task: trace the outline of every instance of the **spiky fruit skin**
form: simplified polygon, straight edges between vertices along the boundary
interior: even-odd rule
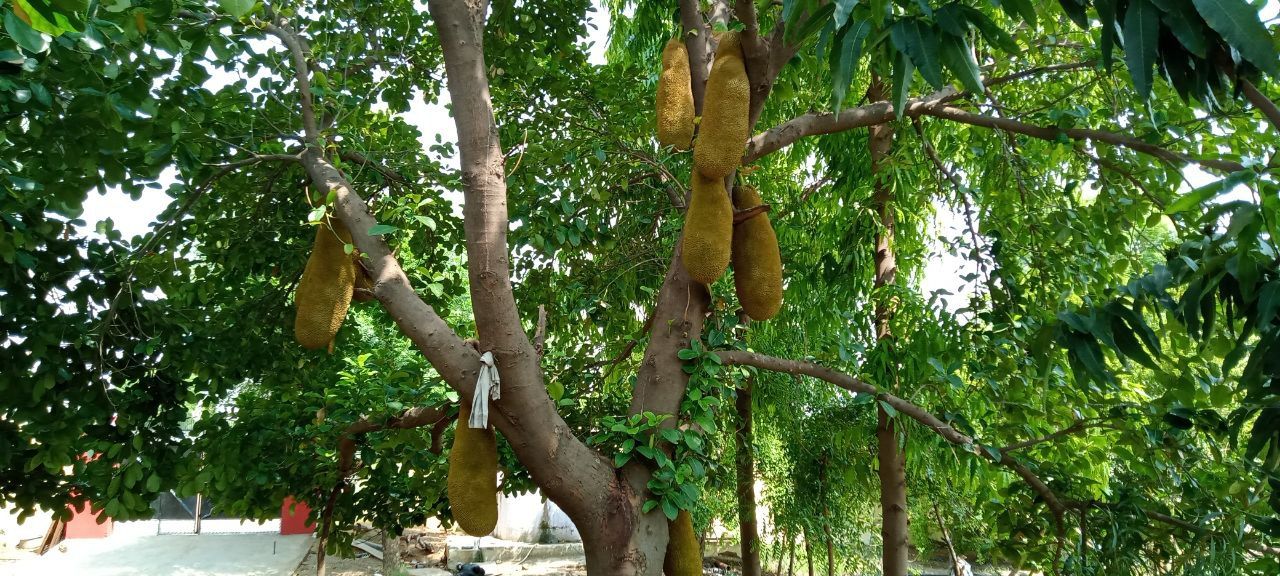
[[[752,320],[767,320],[776,315],[782,305],[782,270],[778,242],[767,213],[761,213],[734,226],[732,252],[735,289],[742,308]],[[739,186],[735,192],[734,205],[739,210],[746,210],[761,205],[762,201],[756,190],[748,186]]]
[[[662,53],[662,71],[658,79],[656,110],[657,118],[658,139],[661,144],[680,150],[689,149],[693,137],[695,112],[691,86],[690,67],[685,44],[676,39],[671,39],[667,44]]]
[[[702,560],[696,535],[693,528],[691,516],[688,511],[681,510],[675,520],[669,522],[669,539],[664,560],[663,571],[666,576],[699,576],[703,574]]]
[[[685,217],[682,258],[685,269],[693,280],[705,285],[711,284],[725,272],[730,261],[733,235],[733,207],[728,197],[722,180],[704,178],[695,173],[693,177],[692,193]]]
[[[350,234],[340,221],[331,219],[332,227],[323,224],[318,227],[313,249],[295,293],[297,312],[295,320],[295,338],[306,349],[322,349],[329,346],[341,325],[350,305],[356,273],[353,260],[344,250],[344,245],[351,242]]]
[[[706,177],[718,179],[726,177],[738,166],[749,134],[750,87],[739,43],[736,34],[723,34],[706,86],[702,118],[697,139],[694,146],[694,163],[697,171]]]
[[[490,534],[496,526],[498,516],[497,499],[497,471],[498,459],[495,433],[491,428],[481,429],[470,428],[467,424],[470,414],[469,407],[464,405],[460,410],[455,430],[454,441],[449,456],[449,469],[447,477],[447,494],[454,519],[460,528],[468,534],[479,537]]]

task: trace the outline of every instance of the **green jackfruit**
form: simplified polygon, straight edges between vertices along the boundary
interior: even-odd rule
[[[454,442],[449,455],[449,469],[447,477],[447,492],[454,519],[460,528],[468,534],[479,537],[490,534],[496,526],[498,516],[497,501],[497,469],[498,461],[495,432],[491,428],[481,429],[470,428],[467,424],[470,414],[469,407],[464,405],[460,410],[455,430]]]
[[[782,272],[778,242],[767,213],[761,213],[734,226],[732,253],[735,289],[742,308],[754,320],[766,320],[773,317],[779,310],[782,302]],[[739,210],[746,210],[761,205],[762,201],[756,190],[748,186],[739,186],[735,192],[734,205]]]
[[[690,67],[685,44],[677,39],[671,39],[662,52],[662,71],[658,79],[656,110],[657,114],[658,139],[661,144],[680,150],[688,149],[693,138],[694,126],[694,105],[691,87]]]
[[[694,163],[697,171],[705,177],[719,179],[726,177],[740,164],[742,154],[749,136],[750,87],[737,34],[727,33],[722,35],[706,86],[702,118],[697,139],[694,146]]]
[[[693,176],[692,193],[685,217],[682,256],[684,267],[692,279],[704,285],[710,285],[724,273],[730,261],[733,235],[733,208],[721,179],[706,179],[695,172]]]
[[[352,296],[356,273],[354,261],[344,250],[344,245],[351,242],[351,237],[345,226],[338,219],[330,219],[331,225],[318,225],[314,246],[296,290],[295,299],[297,310],[295,321],[295,338],[306,349],[321,349],[330,345],[339,329],[348,310]]]
[[[674,521],[669,521],[669,539],[663,566],[663,571],[666,576],[701,576],[703,572],[702,561],[698,541],[693,528],[691,516],[688,511],[681,510]]]

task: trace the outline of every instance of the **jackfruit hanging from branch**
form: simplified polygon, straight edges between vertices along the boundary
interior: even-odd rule
[[[469,427],[470,408],[464,403],[459,412],[454,435],[454,442],[449,455],[449,469],[447,477],[447,493],[453,516],[459,527],[468,534],[479,537],[490,534],[496,526],[498,517],[497,500],[497,472],[498,460],[495,431],[491,428],[479,429]]]
[[[737,33],[731,32],[719,35],[720,41],[706,86],[702,117],[694,147],[694,164],[697,171],[706,178],[725,178],[740,164],[742,154],[749,136],[750,87]]]
[[[685,217],[682,252],[682,261],[687,272],[693,280],[705,285],[711,284],[725,272],[730,261],[733,236],[733,208],[721,179],[708,179],[694,172],[692,179],[692,193]]]
[[[688,149],[692,141],[694,129],[694,105],[691,87],[691,80],[688,56],[685,44],[678,39],[671,39],[662,52],[662,71],[658,80],[656,104],[658,139],[661,144],[680,150]]]
[[[754,320],[766,320],[772,318],[781,308],[783,291],[782,270],[778,242],[767,213],[761,213],[735,225],[733,235],[732,258],[735,288],[740,304],[749,317]],[[755,188],[748,186],[739,186],[735,191],[734,205],[739,211],[761,206],[762,201]]]
[[[350,234],[340,220],[331,217],[317,227],[314,245],[295,293],[295,302],[297,310],[295,321],[295,338],[306,349],[322,349],[328,347],[336,335],[350,306],[356,274],[355,264],[344,248],[351,240]]]

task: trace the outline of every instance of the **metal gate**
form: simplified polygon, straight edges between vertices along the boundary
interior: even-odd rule
[[[157,524],[157,534],[198,534],[223,533],[279,532],[279,519],[262,522],[248,521],[222,511],[220,506],[201,495],[180,498],[171,491],[161,494],[152,504]]]

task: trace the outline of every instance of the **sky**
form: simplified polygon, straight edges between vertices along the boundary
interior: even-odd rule
[[[117,189],[102,195],[91,192],[84,205],[82,234],[91,235],[99,222],[109,218],[126,239],[147,232],[158,215],[172,200],[164,191],[147,188],[138,201],[133,201]],[[960,276],[976,270],[976,264],[964,258],[948,254],[945,249],[947,239],[965,233],[963,215],[938,204],[935,224],[936,238],[930,249],[935,253],[926,263],[921,291],[926,296],[935,290],[944,290],[956,295],[944,298],[947,307],[953,311],[965,305],[967,300]],[[427,102],[420,96],[411,103],[409,111],[402,115],[405,121],[417,127],[421,134],[420,140],[424,147],[434,144],[437,133],[445,142],[457,142],[455,125],[446,108],[449,103],[447,90],[439,102]],[[608,17],[599,0],[595,0],[588,21],[588,36],[581,41],[590,44],[589,61],[595,64],[603,64],[609,29]],[[216,90],[237,80],[236,76],[218,69],[210,68],[212,76],[205,86],[211,90]],[[1198,186],[1214,181],[1215,177],[1195,167],[1188,167],[1184,172],[1191,187]],[[1271,0],[1263,11],[1264,19],[1274,18],[1280,9],[1280,2]],[[264,47],[282,49],[274,39],[261,41]],[[457,168],[457,157],[443,159],[446,166]],[[173,180],[170,172],[169,178],[161,183],[165,189]],[[461,213],[460,204],[455,207],[455,212]]]

